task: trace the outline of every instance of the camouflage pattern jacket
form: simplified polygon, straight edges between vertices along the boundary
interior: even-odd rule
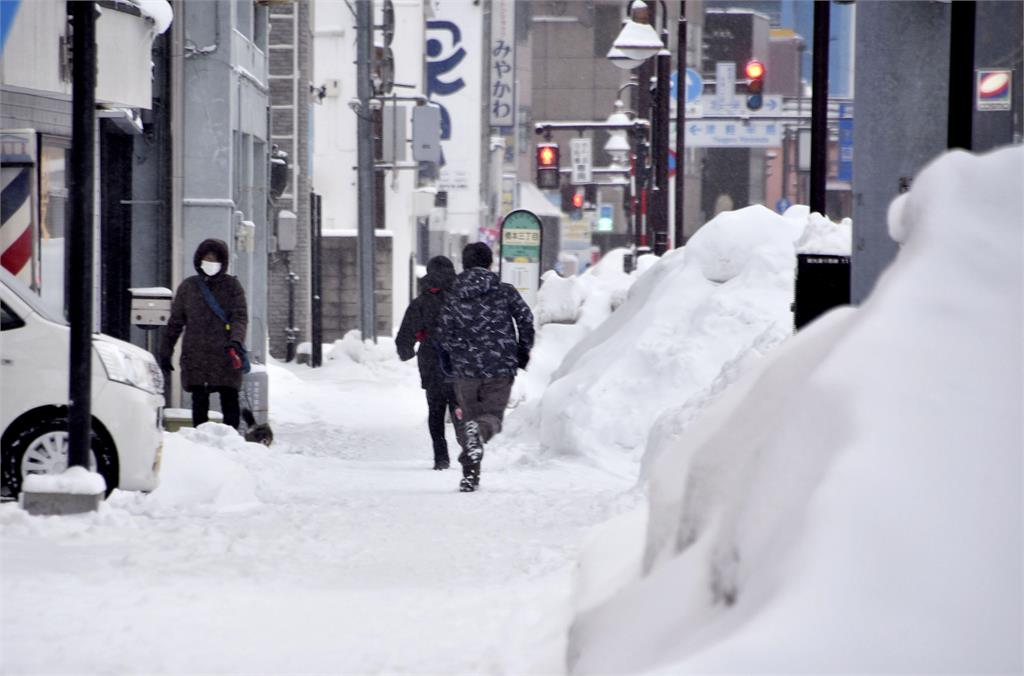
[[[439,342],[450,358],[455,377],[466,379],[480,379],[515,376],[520,352],[530,352],[534,338],[533,314],[514,286],[500,281],[497,275],[483,268],[473,267],[460,274],[453,289],[448,295],[439,317]]]

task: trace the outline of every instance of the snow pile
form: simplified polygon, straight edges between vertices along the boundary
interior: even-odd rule
[[[580,276],[561,277],[554,270],[543,274],[536,307],[534,309],[537,328],[549,323],[575,323],[584,312],[590,319],[599,318],[602,322],[610,311],[614,310],[624,302],[629,288],[640,272],[631,274],[623,271],[623,259],[627,249],[614,249],[605,254],[598,263],[590,267]]]
[[[649,515],[642,548],[636,543],[637,519],[610,531],[622,547],[590,546],[605,559],[584,561],[590,586],[580,591],[582,615],[575,622],[570,653],[576,673],[1021,672],[1022,598],[1022,360],[1024,297],[1022,286],[1024,150],[1017,146],[977,157],[957,150],[926,166],[892,215],[891,227],[905,237],[905,247],[861,309],[837,309],[815,322],[725,390],[682,435],[689,413],[680,407],[666,412],[652,432],[644,467],[649,490]],[[592,581],[614,581],[633,574],[624,588],[600,590]]]
[[[527,405],[510,417],[508,429],[536,438],[539,415],[539,403],[551,379],[551,375],[561,364],[566,354],[576,345],[607,320],[618,307],[624,303],[630,287],[642,273],[623,273],[623,259],[626,249],[615,249],[606,253],[598,263],[590,267],[581,275],[564,278],[552,271],[545,273],[534,310],[537,331],[528,369],[517,376],[512,395],[514,406],[525,401]]]
[[[244,464],[243,455],[253,453],[263,453],[266,449],[258,444],[248,443],[232,427],[208,421],[197,428],[184,428],[174,433],[165,433],[160,476],[160,486],[137,504],[142,512],[148,514],[185,511],[202,514],[243,510],[259,505],[260,501],[256,495],[256,481]]]
[[[732,212],[723,212],[698,231],[684,248],[671,251],[661,258],[641,257],[641,269],[650,266],[630,288],[627,302],[574,346],[551,378],[540,406],[541,444],[552,454],[599,456],[610,452],[639,458],[647,439],[648,431],[661,411],[707,393],[726,364],[740,364],[744,355],[763,354],[789,336],[792,330],[791,302],[793,297],[794,243],[806,224],[799,219],[783,217],[759,205]]]
[[[850,256],[852,245],[852,222],[850,218],[843,219],[838,225],[817,212],[806,217],[807,226],[796,244],[797,253],[809,253],[842,256]]]
[[[73,466],[58,474],[30,474],[24,478],[22,489],[23,493],[51,493],[81,495],[100,495],[106,492],[106,483],[102,475],[81,466]]]
[[[541,284],[537,298],[537,306],[535,310],[535,323],[539,326],[550,323],[572,323],[576,321],[583,299],[576,276],[563,277],[553,270],[549,270],[541,276]]]

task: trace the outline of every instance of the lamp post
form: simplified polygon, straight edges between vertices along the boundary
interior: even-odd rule
[[[668,246],[668,185],[669,89],[671,54],[667,49],[668,33],[664,27],[667,19],[667,10],[662,0],[662,31],[660,36],[651,24],[651,10],[643,0],[631,0],[628,6],[628,16],[606,57],[616,65],[628,69],[639,68],[636,111],[639,115],[648,117],[652,120],[651,153],[653,166],[648,170],[645,143],[638,143],[635,168],[639,201],[640,223],[635,232],[635,246],[647,247],[648,235],[652,233],[655,252],[661,255]],[[652,70],[657,74],[652,109],[650,85]]]
[[[685,117],[687,53],[687,33],[686,0],[680,0],[680,13],[677,30],[677,93],[676,116],[676,167],[674,217],[674,246],[679,247],[685,243],[684,217],[685,177],[684,167],[685,145]]]
[[[613,166],[628,169],[632,160],[632,146],[625,131],[611,131],[604,148],[611,158]],[[632,202],[635,194],[635,172],[630,171],[630,181],[625,182],[624,189],[623,202],[630,205],[630,226],[632,238],[635,244],[637,238],[638,222],[635,206]],[[631,122],[630,114],[625,112],[622,100],[615,100],[613,113],[607,119],[607,123],[614,124],[627,124]],[[630,83],[619,90],[621,94],[622,89],[636,83]]]

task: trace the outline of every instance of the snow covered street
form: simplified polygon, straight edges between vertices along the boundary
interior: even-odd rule
[[[1024,150],[1016,146],[980,156],[954,151],[934,161],[890,207],[887,225],[901,252],[862,306],[834,308],[793,335],[791,306],[796,251],[849,253],[851,227],[792,206],[783,216],[757,205],[715,216],[681,250],[639,260],[639,270],[626,274],[619,249],[579,276],[546,275],[537,304],[537,342],[513,389],[503,433],[486,446],[480,493],[458,493],[459,470],[435,472],[416,363],[398,361],[392,338],[363,342],[354,331],[325,348],[323,369],[275,362],[267,366],[274,445],[247,444],[233,429],[213,423],[165,434],[160,487],[148,495],[118,491],[95,513],[66,517],[31,516],[14,503],[0,503],[0,673],[488,674],[1022,673],[1024,401],[1024,233],[1019,188],[1024,182]]]
[[[285,422],[275,425],[276,441],[271,448],[243,442],[226,427],[213,425],[166,435],[162,487],[149,496],[116,492],[97,514],[80,517],[31,518],[11,502],[0,506],[4,666],[7,673],[255,673],[510,673],[563,671],[573,572],[584,530],[605,518],[636,480],[566,461],[526,462],[512,440],[488,450],[480,494],[458,494],[459,471],[432,472],[425,404],[413,364],[381,363],[376,380],[338,380],[338,369],[314,371],[302,366],[271,367]]]

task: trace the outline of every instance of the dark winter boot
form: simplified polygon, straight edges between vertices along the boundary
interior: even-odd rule
[[[434,462],[433,470],[447,470],[450,466],[450,462],[448,458],[436,458]]]
[[[484,447],[480,434],[479,426],[476,421],[468,421],[465,426],[465,447],[467,458],[469,462],[478,465],[482,459]]]
[[[479,487],[480,473],[480,463],[466,462],[463,466],[463,474],[464,476],[460,485],[460,491],[467,492],[475,491]]]

